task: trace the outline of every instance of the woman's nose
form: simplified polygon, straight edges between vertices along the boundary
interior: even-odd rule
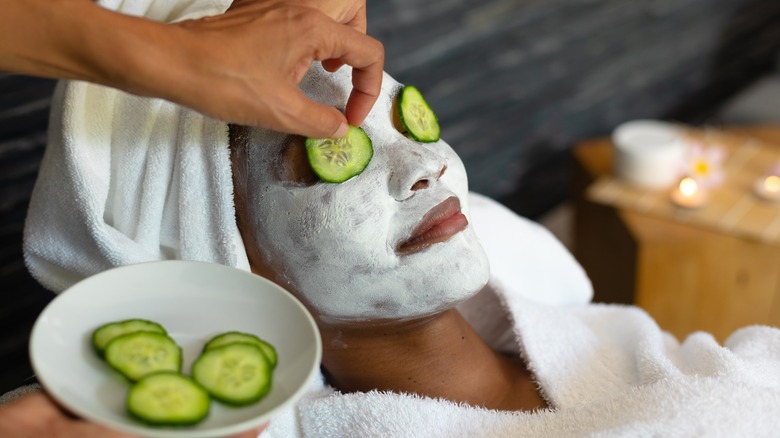
[[[425,147],[418,145],[402,145],[396,147],[405,149],[398,152],[390,164],[391,170],[389,185],[390,193],[396,200],[401,201],[410,197],[417,191],[429,188],[442,176],[446,169],[446,159]]]

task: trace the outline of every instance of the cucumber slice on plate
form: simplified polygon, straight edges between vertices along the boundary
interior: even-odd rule
[[[181,368],[182,358],[181,348],[168,336],[160,333],[148,332],[136,332],[118,336],[108,343],[105,350],[105,358],[110,366],[132,381],[136,381],[149,374],[162,371],[172,371],[179,372]]]
[[[415,87],[410,85],[404,87],[400,92],[397,103],[399,116],[404,127],[413,139],[419,142],[431,143],[440,140],[440,127],[436,115],[425,100],[420,91]]]
[[[343,182],[361,173],[369,163],[373,155],[373,149],[371,140],[361,128],[350,126],[346,135],[339,139],[324,138],[324,139],[307,138],[305,144],[308,160],[313,170],[323,181],[337,183]]]
[[[105,324],[99,327],[93,332],[92,339],[92,345],[101,357],[104,356],[105,349],[108,343],[115,338],[124,334],[132,333],[142,331],[168,334],[162,325],[152,321],[141,319],[127,319],[129,320],[118,321]]]
[[[175,372],[159,372],[146,376],[134,384],[129,391],[126,404],[131,415],[144,422],[152,425],[173,426],[193,425],[208,417],[210,406],[210,397],[207,391],[190,378]]]
[[[233,343],[205,351],[194,363],[192,369],[193,378],[208,391],[213,398],[229,405],[240,406],[251,404],[261,399],[271,390],[271,365],[258,346],[246,343]]]
[[[269,361],[272,368],[275,368],[277,363],[277,353],[273,345],[252,334],[234,331],[232,332],[225,332],[210,339],[204,347],[204,352],[211,349],[234,343],[241,342],[253,344],[258,346]]]

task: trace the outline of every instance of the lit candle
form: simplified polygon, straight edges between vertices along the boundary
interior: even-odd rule
[[[700,189],[697,183],[693,178],[685,177],[680,182],[677,188],[671,194],[672,201],[678,206],[688,208],[694,208],[702,206],[706,201],[706,193]]]
[[[777,202],[780,201],[780,176],[776,175],[770,175],[763,178],[760,178],[755,182],[754,189],[757,195],[765,200]]]

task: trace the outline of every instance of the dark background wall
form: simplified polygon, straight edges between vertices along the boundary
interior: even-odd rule
[[[535,218],[567,197],[568,149],[579,139],[606,134],[617,124],[628,119],[645,117],[674,119],[692,123],[706,122],[722,102],[772,67],[780,44],[780,1],[774,0],[368,0],[369,32],[386,45],[386,70],[402,82],[419,86],[441,119],[444,137],[459,153],[468,167],[472,189],[497,198],[523,215]],[[0,334],[0,394],[30,375],[26,344],[33,321],[52,295],[39,287],[28,275],[21,259],[21,234],[27,205],[43,150],[53,81],[0,73]]]
[[[780,43],[780,0],[442,0],[438,1],[392,0],[369,3],[369,32],[386,45],[386,70],[401,82],[418,85],[439,116],[445,139],[456,149],[466,163],[472,189],[500,199],[525,216],[536,217],[566,197],[567,150],[576,140],[609,133],[618,123],[635,118],[663,118],[695,123],[705,121],[723,100],[773,66]]]

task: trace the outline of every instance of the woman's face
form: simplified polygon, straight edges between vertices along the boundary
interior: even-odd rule
[[[236,183],[237,205],[244,241],[254,269],[292,290],[325,322],[339,322],[414,318],[433,314],[448,308],[476,293],[486,283],[489,273],[487,259],[467,219],[467,177],[461,160],[445,141],[426,144],[415,142],[399,132],[392,119],[393,103],[402,86],[385,74],[381,96],[363,126],[373,143],[373,159],[361,174],[341,184],[327,183],[318,180],[307,163],[302,138],[256,129],[240,128],[234,150],[234,179]],[[312,98],[343,109],[351,87],[348,67],[330,75],[318,67],[311,70],[300,86]]]

